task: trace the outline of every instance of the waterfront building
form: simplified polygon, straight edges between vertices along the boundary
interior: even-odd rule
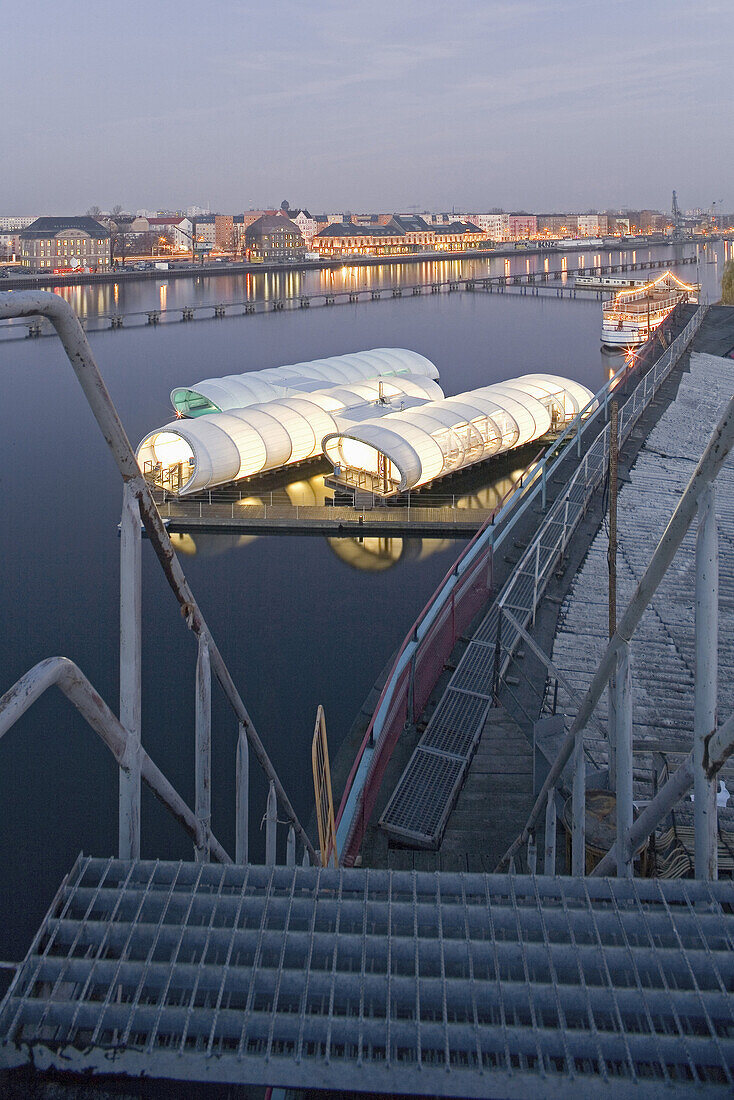
[[[593,238],[606,235],[608,231],[608,217],[604,214],[586,214],[577,216],[577,231],[578,237],[591,237]]]
[[[430,226],[421,215],[393,215],[386,225],[377,224],[362,226],[347,221],[327,226],[313,238],[312,248],[322,256],[363,255],[400,255],[434,250],[441,251],[463,251],[483,245],[486,240],[485,234],[475,225],[469,222],[455,221]]]
[[[517,214],[509,214],[508,219],[509,236],[511,240],[528,239],[537,235],[537,216],[523,213]]]
[[[540,235],[555,238],[562,238],[575,237],[578,232],[578,219],[576,215],[564,214],[538,214],[537,219],[537,230]]]
[[[494,241],[505,241],[509,239],[509,215],[504,213],[484,213],[482,214],[472,214],[467,216],[469,221],[476,225],[487,237]]]
[[[434,232],[435,249],[439,251],[463,251],[484,246],[486,242],[486,236],[474,223],[462,221],[455,221],[446,225],[436,226]]]
[[[0,229],[0,258],[7,260],[18,256],[20,252],[20,230],[8,229]]]
[[[225,252],[229,252],[233,250],[235,246],[234,215],[215,215],[215,239],[214,243],[216,248]]]
[[[289,216],[291,217],[298,229],[302,237],[307,248],[311,248],[312,239],[317,231],[316,221],[307,209],[303,209],[296,212],[290,212]]]
[[[76,217],[40,217],[20,231],[21,265],[31,269],[48,269],[52,270],[81,268],[106,269],[110,266],[111,243],[111,231],[89,216]]]
[[[299,231],[290,218],[281,214],[261,216],[245,230],[245,248],[248,259],[256,259],[266,261],[275,261],[302,258],[304,250],[304,241]]]

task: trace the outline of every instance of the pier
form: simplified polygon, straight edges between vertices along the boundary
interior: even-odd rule
[[[450,279],[404,285],[326,291],[265,299],[251,298],[194,305],[145,309],[127,312],[108,312],[80,319],[86,331],[120,330],[126,327],[153,327],[165,324],[249,316],[316,307],[327,307],[416,297],[426,294],[443,294],[461,291],[495,294],[518,294],[522,296],[602,300],[614,290],[574,285],[575,275],[604,276],[626,271],[663,270],[669,266],[669,259],[654,260],[581,267],[571,270],[565,267],[547,271]],[[53,328],[38,318],[27,324],[26,337],[53,336]],[[20,335],[19,326],[0,322],[0,332],[9,337]],[[675,259],[675,265],[696,264],[697,257],[693,255]],[[158,272],[157,276],[165,278],[167,273]]]

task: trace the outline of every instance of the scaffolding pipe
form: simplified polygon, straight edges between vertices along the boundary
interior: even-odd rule
[[[208,648],[205,640],[200,637],[199,642],[196,672],[195,737],[195,811],[197,816],[209,829],[211,822],[211,668]],[[209,862],[209,852],[206,850],[201,853],[197,852],[197,860]]]
[[[693,754],[694,772],[695,876],[700,879],[713,880],[717,878],[718,841],[717,832],[717,781],[709,779],[704,769],[705,741],[717,725],[718,623],[718,540],[715,507],[715,486],[711,483],[703,494],[699,507],[696,546],[694,732]]]
[[[300,822],[267,754],[208,627],[184,573],[154,501],[149,487],[138,466],[135,455],[95,361],[81,325],[71,306],[55,293],[44,291],[0,292],[0,319],[41,315],[47,317],[54,326],[124,482],[130,484],[132,494],[138,501],[141,519],[170,586],[178,600],[187,625],[196,636],[207,640],[212,668],[236,716],[244,727],[256,758],[269,780],[274,783],[278,799],[288,819],[292,823],[315,864],[316,856],[312,843]]]
[[[616,833],[619,856],[618,863],[618,874],[623,877],[633,877],[633,859],[629,843],[629,836],[633,821],[633,780],[632,691],[630,652],[629,643],[625,643],[620,647],[615,678],[616,750]]]
[[[139,509],[129,483],[124,484],[120,530],[120,722],[128,733],[131,745],[141,745],[142,620],[141,603],[141,522]],[[141,811],[141,781],[139,755],[133,751],[129,770],[119,770],[118,841],[118,854],[120,859],[131,860],[140,858]]]
[[[625,642],[629,642],[643,614],[674,557],[697,511],[700,498],[706,487],[716,478],[734,443],[734,398],[732,396],[655,550],[648,566],[603,656],[576,716],[540,791],[524,829],[508,849],[498,864],[498,870],[503,867],[526,842],[530,831],[544,810],[548,790],[556,785],[616,666],[618,650]]]
[[[583,877],[585,873],[586,860],[585,843],[586,808],[586,769],[584,755],[584,741],[583,732],[576,742],[573,761],[572,806],[572,863],[571,872],[573,876]]]
[[[108,748],[121,769],[130,770],[132,755],[138,755],[142,779],[194,841],[196,852],[209,849],[220,863],[232,863],[231,858],[205,825],[195,815],[141,746],[133,739],[75,663],[64,657],[52,657],[39,662],[15,683],[0,699],[0,738],[11,728],[39,697],[52,686],[57,686]]]

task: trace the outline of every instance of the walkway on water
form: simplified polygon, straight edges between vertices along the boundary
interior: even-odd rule
[[[614,288],[577,287],[572,280],[576,275],[605,276],[628,271],[667,269],[670,265],[670,259],[651,260],[583,267],[570,271],[566,268],[546,271],[489,276],[476,276],[387,287],[357,288],[340,291],[327,290],[316,293],[261,299],[252,299],[121,312],[102,313],[80,318],[83,327],[90,332],[204,320],[238,317],[289,310],[352,304],[408,297],[464,291],[589,300],[602,300]],[[34,319],[24,324],[0,323],[0,333],[17,338],[23,328],[27,329],[25,336],[34,338],[54,334],[49,322]],[[697,257],[693,255],[675,259],[674,266],[696,263]]]
[[[491,870],[521,828],[533,804],[533,756],[531,746],[533,721],[541,711],[548,671],[523,644],[505,676],[504,707],[485,710],[486,718],[478,731],[476,754],[456,806],[447,822],[443,841],[438,852],[388,846],[387,836],[376,825],[413,751],[433,714],[443,706],[447,684],[468,643],[466,637],[456,648],[451,661],[418,723],[407,728],[389,765],[362,852],[365,865],[426,869],[433,867]],[[560,605],[602,521],[601,494],[597,493],[570,545],[564,569],[554,577],[536,617],[534,636],[545,652],[550,652]],[[670,402],[674,402],[688,357],[684,354],[627,441],[621,460],[629,468],[650,429]],[[714,307],[694,343],[694,348],[715,347],[722,353],[734,345],[734,311]],[[531,541],[540,518],[536,515],[527,525],[528,531],[515,539],[519,549]],[[506,573],[495,587],[500,589],[515,562],[505,554]],[[488,652],[491,679],[492,651]],[[493,694],[489,685],[487,699]],[[707,423],[708,435],[713,424]]]

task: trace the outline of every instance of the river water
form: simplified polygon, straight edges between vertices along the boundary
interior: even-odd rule
[[[447,540],[330,541],[320,537],[211,537],[181,540],[185,570],[246,704],[299,815],[307,821],[313,800],[309,747],[317,704],[324,705],[333,756],[373,682],[462,546]],[[118,686],[119,513],[122,485],[57,339],[1,341],[0,476],[5,521],[0,525],[3,625],[0,641],[0,690],[4,690],[37,661],[59,653],[74,659],[115,710]],[[418,350],[437,364],[447,395],[532,371],[568,375],[597,390],[607,376],[611,361],[600,353],[601,304],[597,301],[478,293],[422,296],[90,334],[90,344],[133,444],[170,417],[169,390],[208,377],[381,346],[401,346]],[[0,818],[3,828],[0,916],[4,957],[19,958],[61,879],[80,850],[101,856],[115,852],[117,776],[110,755],[56,692],[39,701],[0,745]],[[373,285],[389,286],[456,277],[560,267],[560,257],[517,257],[510,260],[458,261],[319,272],[134,282],[61,291],[82,315],[226,301]],[[143,739],[147,751],[189,802],[193,800],[194,645],[150,547],[144,542]],[[213,830],[232,849],[235,721],[214,685]],[[144,790],[142,855],[189,859],[192,851],[184,834]],[[679,267],[683,279],[700,281],[715,300],[728,244],[700,249],[699,264]],[[261,859],[265,784],[252,765],[251,854]],[[584,263],[619,262],[616,253],[565,255],[569,271]],[[637,250],[637,260],[659,255],[671,263],[692,248]]]

